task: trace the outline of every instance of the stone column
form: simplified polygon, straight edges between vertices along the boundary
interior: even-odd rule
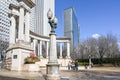
[[[40,53],[39,57],[42,58],[43,58],[42,53],[42,41],[40,39],[39,44],[39,55]]]
[[[62,43],[60,43],[60,57],[58,58],[62,58]]]
[[[24,34],[23,36],[24,28],[24,9],[21,5],[19,12],[20,11],[19,19],[19,23],[18,34],[18,39],[20,40],[24,40]]]
[[[36,48],[35,52],[37,53],[35,53],[37,57],[39,55],[38,50],[38,40],[36,40],[36,44],[35,47],[36,45],[35,50]]]
[[[33,37],[32,39],[31,37],[31,46],[33,50],[34,48]]]
[[[25,18],[26,16],[25,23],[25,38],[26,42],[29,42],[29,29],[30,25],[29,21],[30,23],[29,17],[30,13],[28,12],[26,12]]]
[[[36,41],[38,40],[34,39],[33,40],[33,46],[34,52],[36,55]]]
[[[50,54],[49,57],[50,55],[49,59],[49,63],[58,63],[57,58],[56,45],[56,35],[53,33],[49,35],[51,36],[50,39]]]
[[[71,43],[67,42],[67,58],[70,58],[70,44]]]
[[[14,16],[12,15],[10,19],[11,20],[10,33],[10,41],[9,39],[10,44],[15,44],[15,33],[16,21]]]
[[[49,52],[49,58],[47,66],[47,73],[46,80],[60,80],[59,66],[57,59],[56,45],[56,37],[55,33],[51,33],[50,36],[50,52],[49,50],[50,54]]]
[[[38,41],[38,58],[40,55],[40,43],[39,45],[40,41]]]
[[[47,45],[46,50],[46,58],[48,58],[48,54],[49,48],[49,42],[47,40],[46,47]]]

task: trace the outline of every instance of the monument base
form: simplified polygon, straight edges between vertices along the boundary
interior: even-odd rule
[[[61,80],[60,75],[47,75],[46,80]]]
[[[26,58],[29,56],[31,51],[33,51],[33,50],[30,45],[30,44],[21,40],[20,40],[14,44],[10,45],[8,49],[7,48],[6,60],[7,58],[11,58],[12,59],[8,62],[7,60],[6,62],[7,66],[9,66],[8,69],[18,71],[22,71],[23,70],[24,60]],[[12,64],[9,64],[10,63]]]
[[[60,80],[61,78],[60,77],[59,68],[59,64],[49,63],[47,65],[47,70],[46,74],[47,72],[46,79],[47,80]]]

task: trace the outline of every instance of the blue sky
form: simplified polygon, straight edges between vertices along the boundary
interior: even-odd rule
[[[71,7],[73,7],[75,10],[76,15],[78,20],[78,22],[80,25],[80,36],[81,40],[83,40],[90,37],[94,34],[106,35],[107,33],[111,33],[119,38],[120,41],[120,0],[54,0],[56,1],[55,4],[55,10],[56,16],[58,19],[58,23],[56,31],[58,36],[63,36],[64,32],[63,23],[63,13],[64,9]]]

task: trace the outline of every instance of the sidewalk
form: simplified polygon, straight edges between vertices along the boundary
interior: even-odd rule
[[[70,78],[69,80],[79,80],[79,79],[81,80],[81,79],[84,80],[84,79],[88,80],[90,80],[86,78],[92,78],[91,76],[95,76],[94,78],[97,80],[101,79],[99,78],[101,77],[105,77],[103,76],[108,75],[108,71],[111,73],[115,72],[119,72],[114,75],[118,77],[120,76],[120,67],[95,67],[88,69],[83,68],[85,67],[79,67],[79,71],[71,70],[67,70],[67,69],[65,66],[64,69],[63,67],[61,71],[60,69],[60,74],[62,78]],[[12,71],[4,70],[0,70],[0,76],[8,77],[19,78],[22,80],[45,80],[44,77],[45,73],[46,75],[46,70],[45,68],[40,70],[42,71],[40,72],[22,72]],[[94,74],[90,72],[97,72],[97,74],[96,74],[92,75]],[[104,73],[103,75],[99,76],[97,75],[100,75],[101,72]],[[80,78],[78,79],[74,79],[76,78]],[[3,80],[7,80],[9,79],[5,79]],[[89,73],[90,76],[88,76]],[[16,80],[18,79],[13,79]],[[61,79],[63,80],[65,79]]]
[[[29,72],[25,71],[27,72],[23,72],[11,71],[5,70],[1,70],[0,72],[0,76],[7,77],[11,77],[23,79],[30,80],[45,80],[42,73],[40,72]]]
[[[120,67],[95,67],[89,68],[88,66],[86,70],[84,66],[80,66],[79,65],[78,70],[82,70],[93,71],[103,71],[116,72],[120,72]],[[59,69],[63,70],[68,70],[68,68],[66,67],[63,67]]]
[[[87,70],[92,71],[103,71],[106,72],[104,71],[111,72],[120,72],[120,67],[94,67]]]

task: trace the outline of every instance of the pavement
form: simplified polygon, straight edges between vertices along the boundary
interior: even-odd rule
[[[11,80],[13,80],[14,79],[14,80],[45,80],[43,75],[42,72],[27,72],[28,71],[20,72],[20,71],[9,71],[9,70],[2,70],[0,71],[0,77],[6,78],[6,77],[11,78]],[[10,80],[10,79],[4,79],[4,80]],[[3,80],[3,79],[0,78],[0,80]],[[12,78],[13,78],[13,79]],[[14,78],[15,78],[15,79]]]
[[[64,69],[63,67],[61,71],[60,69],[61,80],[120,80],[120,67],[95,67],[88,69],[83,68],[85,67],[79,67],[79,71],[71,70],[67,70],[67,69],[65,66]],[[0,80],[45,80],[46,69],[42,68],[40,72],[28,72],[26,71],[22,72],[14,71],[10,71],[2,69],[0,71]]]

